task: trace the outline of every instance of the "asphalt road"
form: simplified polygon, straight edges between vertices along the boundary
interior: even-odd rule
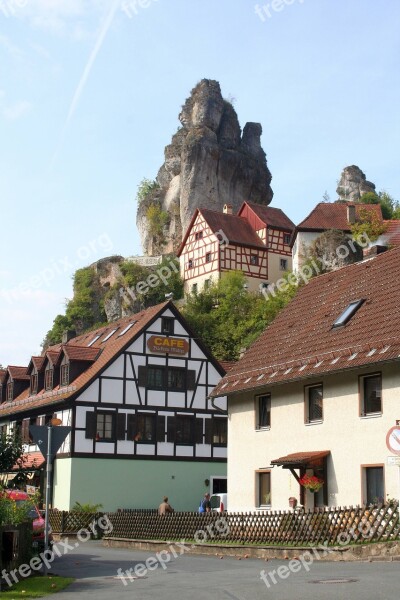
[[[164,569],[153,554],[136,550],[105,548],[98,542],[89,541],[80,545],[54,561],[48,573],[75,577],[76,581],[66,590],[57,594],[57,600],[72,600],[72,594],[79,598],[94,598],[98,600],[126,600],[132,598],[143,600],[252,600],[263,598],[285,600],[299,599],[314,600],[392,600],[399,596],[400,582],[400,562],[376,562],[338,563],[315,561],[305,567],[302,563],[297,573],[288,570],[288,561],[250,559],[220,558],[216,556],[198,556],[175,546],[168,558],[166,554],[160,556],[164,560],[170,559]],[[124,575],[126,586],[118,575],[118,568],[122,574],[132,568],[131,577]],[[263,569],[270,588],[260,578],[260,573]],[[143,571],[143,576],[136,578],[135,568]],[[146,561],[150,558],[148,564],[152,569],[144,572]],[[270,571],[275,571],[273,577],[277,583],[271,583]],[[277,573],[278,567],[287,567],[279,571],[283,579]]]

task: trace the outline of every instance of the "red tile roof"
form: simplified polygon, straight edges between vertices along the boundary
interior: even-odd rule
[[[347,214],[347,206],[356,206],[356,217],[358,217],[361,209],[365,209],[370,212],[375,214],[382,221],[382,214],[380,205],[361,204],[357,204],[349,202],[344,202],[326,203],[322,202],[317,205],[305,219],[297,226],[296,230],[306,231],[308,230],[315,231],[333,229],[338,229],[349,232],[350,230]]]
[[[385,220],[384,222],[387,228],[385,232],[382,236],[390,246],[400,246],[400,220]]]
[[[100,350],[96,347],[83,347],[72,345],[63,345],[62,350],[65,354],[70,360],[80,361],[84,361],[93,362],[99,354]]]
[[[57,345],[56,347],[55,345],[53,350],[51,346],[46,352],[46,356],[52,364],[54,366],[57,364],[60,357],[61,349],[61,345]]]
[[[41,371],[42,368],[45,361],[46,356],[32,356],[31,361],[28,367],[28,370],[32,363],[32,365],[38,370],[36,371]]]
[[[286,215],[281,209],[258,204],[249,202],[245,202],[257,215],[266,225],[280,229],[290,232],[295,229],[295,225]]]
[[[219,361],[219,363],[224,370],[226,372],[230,371],[236,363],[238,361]]]
[[[8,370],[13,380],[30,380],[30,377],[27,372],[27,367],[13,366],[8,366]]]
[[[7,374],[7,370],[3,369],[0,369],[0,384],[1,384],[5,381]]]
[[[208,209],[200,208],[199,211],[202,215],[214,233],[215,233],[221,230],[231,244],[235,244],[258,247],[266,249],[265,245],[260,238],[247,221],[237,216],[214,211]]]
[[[23,459],[22,469],[24,470],[29,469],[38,468],[46,461],[41,453],[42,452],[33,452],[31,453],[26,453],[23,455]],[[15,470],[19,470],[21,466],[16,465],[12,468]]]
[[[214,389],[211,396],[218,396],[256,389],[280,383],[318,376],[325,373],[339,372],[356,367],[372,365],[400,359],[400,248],[396,248],[363,261],[314,278],[306,285],[299,289],[296,296]],[[331,328],[333,324],[351,302],[360,299],[366,300],[344,327]]]

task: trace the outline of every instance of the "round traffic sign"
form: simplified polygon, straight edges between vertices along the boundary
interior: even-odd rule
[[[386,438],[386,444],[390,452],[397,455],[400,455],[400,426],[393,426],[388,432]]]

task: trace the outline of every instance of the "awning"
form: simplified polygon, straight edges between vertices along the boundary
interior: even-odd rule
[[[318,466],[322,464],[322,460],[330,454],[329,450],[324,451],[313,451],[293,453],[288,455],[271,461],[271,464],[274,465],[281,466],[285,468],[294,468]]]

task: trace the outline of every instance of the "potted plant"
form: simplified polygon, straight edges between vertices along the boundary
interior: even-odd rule
[[[312,493],[316,493],[320,490],[324,483],[324,481],[316,476],[312,475],[312,476],[305,474],[299,481],[300,485],[307,489]]]

